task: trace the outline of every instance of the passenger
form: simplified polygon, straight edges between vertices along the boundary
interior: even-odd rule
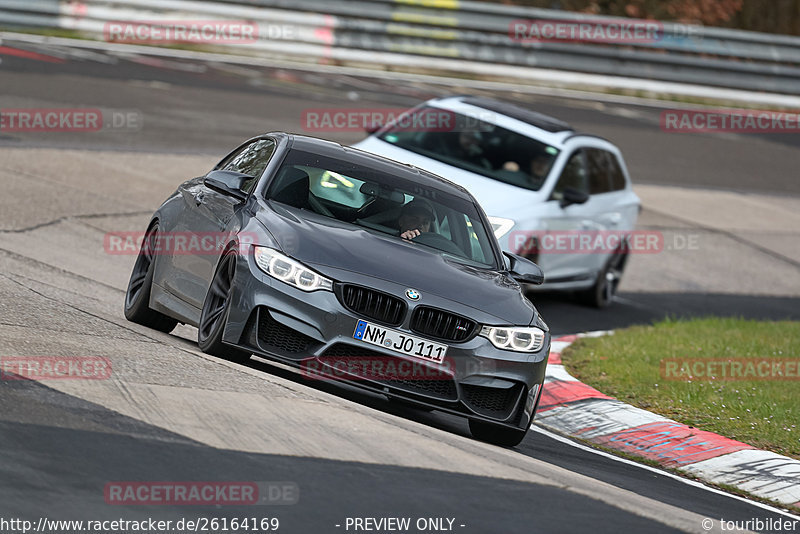
[[[546,178],[552,158],[544,153],[539,153],[533,157],[530,164],[530,176],[539,181],[540,182]]]
[[[547,175],[551,164],[551,157],[544,153],[538,153],[531,158],[527,173],[529,185],[538,186],[543,182]],[[501,170],[516,173],[521,172],[520,165],[515,161],[511,160],[504,163]]]
[[[457,144],[455,152],[453,156],[473,165],[487,169],[491,169],[492,165],[486,157],[482,144],[480,133],[476,131],[465,131],[458,132]]]

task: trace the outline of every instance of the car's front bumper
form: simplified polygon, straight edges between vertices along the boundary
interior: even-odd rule
[[[362,388],[448,412],[516,428],[525,428],[533,417],[544,378],[551,337],[546,333],[542,349],[538,352],[530,354],[499,350],[483,337],[474,335],[462,342],[431,340],[449,345],[445,362],[437,364],[363,342],[353,337],[358,320],[381,324],[347,309],[333,291],[305,292],[273,279],[257,268],[250,253],[239,255],[223,341],[261,356],[299,367],[304,374],[312,378],[343,380]],[[344,271],[337,276],[337,283],[349,283],[372,288],[368,277]],[[413,305],[409,306],[401,325],[386,327],[422,338],[427,337],[409,329]],[[390,294],[403,295],[404,288],[398,287]],[[380,281],[380,290],[387,293],[387,282]],[[370,372],[361,372],[369,366]]]

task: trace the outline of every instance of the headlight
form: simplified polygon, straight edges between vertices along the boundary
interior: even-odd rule
[[[308,292],[318,290],[333,290],[333,284],[331,280],[311,270],[300,263],[277,251],[266,247],[254,246],[254,252],[255,260],[258,267],[271,276],[276,279]]]
[[[481,330],[480,335],[489,339],[492,344],[499,349],[508,350],[519,352],[536,352],[542,349],[544,341],[545,334],[543,330],[535,327],[496,327],[484,326]]]
[[[513,220],[496,217],[488,217],[488,219],[493,228],[494,233],[496,238],[499,239],[510,231],[513,227],[515,223]]]

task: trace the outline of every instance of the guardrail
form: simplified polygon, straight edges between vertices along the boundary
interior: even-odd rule
[[[70,29],[102,36],[109,21],[147,21],[152,23],[181,20],[248,20],[259,27],[257,41],[234,46],[254,51],[344,61],[414,66],[435,69],[449,59],[470,62],[470,71],[502,75],[502,67],[550,69],[788,94],[800,95],[800,38],[750,32],[657,22],[657,38],[641,40],[624,39],[587,43],[559,39],[517,39],[512,26],[516,21],[531,29],[548,26],[609,28],[623,19],[462,0],[265,0],[0,0],[0,26],[34,26]]]

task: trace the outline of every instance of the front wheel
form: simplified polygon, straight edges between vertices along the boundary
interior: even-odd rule
[[[133,268],[126,293],[124,308],[124,315],[128,320],[162,332],[169,333],[174,329],[178,321],[150,308],[149,305],[155,261],[155,251],[158,250],[157,244],[159,224],[155,222],[150,228],[143,239],[142,245]]]
[[[496,445],[513,447],[521,443],[527,434],[530,427],[529,426],[524,429],[515,429],[497,425],[481,421],[469,419],[469,425],[470,431],[475,438],[479,440],[488,442]]]
[[[228,251],[222,256],[209,288],[204,302],[198,327],[198,345],[203,352],[220,357],[243,362],[249,360],[250,354],[223,343],[222,338],[230,304],[230,296],[236,268],[236,252]]]
[[[604,267],[599,273],[594,285],[580,294],[581,300],[590,306],[603,309],[610,306],[617,292],[618,287],[621,280],[627,258],[627,253],[620,253],[618,252],[613,254]]]

